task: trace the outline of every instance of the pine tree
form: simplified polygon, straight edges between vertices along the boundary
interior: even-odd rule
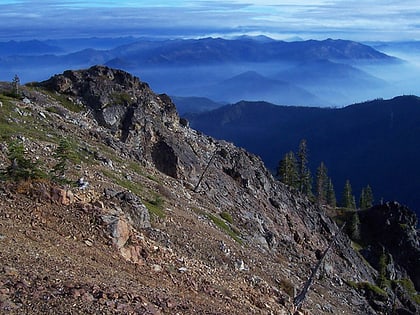
[[[297,164],[296,159],[294,154],[291,150],[290,152],[286,153],[284,157],[279,163],[279,165],[277,171],[277,175],[280,181],[287,185],[291,186],[296,188],[297,186],[298,179],[297,174]]]
[[[18,76],[16,75],[15,75],[12,81],[12,93],[14,97],[18,97],[20,92],[19,90],[20,86],[20,80]]]
[[[362,192],[360,198],[360,207],[361,209],[365,209],[369,208],[373,206],[373,194],[370,185],[367,185],[366,187],[362,189]]]
[[[334,187],[331,179],[328,180],[327,188],[327,192],[326,196],[327,200],[327,204],[332,207],[335,208],[337,205],[336,197]]]
[[[312,179],[310,171],[308,167],[308,153],[306,140],[302,139],[299,145],[299,150],[297,156],[298,156],[297,160],[298,178],[298,188],[300,192],[304,193],[309,196],[312,194]]]
[[[45,177],[45,174],[38,168],[38,164],[33,162],[25,157],[25,150],[23,144],[15,142],[11,142],[9,145],[9,149],[8,158],[10,161],[10,165],[6,169],[6,173],[7,177],[13,180],[17,181],[31,179],[37,179]]]
[[[367,185],[366,190],[365,188],[366,199],[366,203],[367,207],[372,207],[374,202],[374,198],[372,189],[371,189],[370,185]]]
[[[376,280],[377,283],[380,288],[384,288],[387,287],[388,281],[387,266],[389,262],[388,254],[386,252],[384,248],[382,248],[382,252],[380,256],[379,255],[378,268],[378,276]]]
[[[63,178],[68,168],[68,164],[70,159],[73,158],[73,154],[72,154],[70,142],[66,139],[62,138],[64,139],[61,139],[57,148],[54,155],[57,160],[57,164],[53,167],[52,171],[54,175],[54,177],[59,177]]]
[[[329,184],[328,180],[327,169],[324,163],[322,161],[321,163],[317,169],[316,176],[316,197],[319,204],[325,204],[327,203],[327,199],[328,185]]]
[[[350,219],[349,230],[349,235],[351,239],[357,242],[358,241],[360,241],[361,237],[360,224],[360,220],[359,215],[357,211],[356,212],[355,210]]]
[[[352,188],[349,180],[346,180],[342,196],[341,206],[345,208],[354,209],[356,208],[354,195],[353,197],[352,192]]]

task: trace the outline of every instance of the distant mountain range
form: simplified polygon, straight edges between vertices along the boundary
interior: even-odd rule
[[[179,114],[182,115],[193,112],[197,113],[210,111],[221,107],[227,104],[222,103],[218,103],[211,100],[207,98],[201,97],[188,97],[170,96],[175,105],[176,103],[176,107]]]
[[[382,90],[389,88],[390,84],[383,80],[369,74],[349,64],[335,62],[325,59],[315,60],[305,61],[289,69],[277,73],[274,77],[283,80],[287,80],[291,83],[300,86],[315,95],[319,95],[335,104],[339,103],[344,104],[352,103],[356,93],[359,100],[365,100],[370,98],[376,90],[379,97]],[[313,104],[309,103],[306,105],[318,105],[322,103],[318,102]],[[324,102],[324,107],[329,104]]]
[[[40,80],[69,68],[86,68],[96,64],[102,64],[130,71],[149,83],[156,91],[182,97],[205,97],[215,101],[225,103],[243,100],[265,101],[285,105],[341,106],[356,101],[374,98],[384,95],[383,90],[390,88],[387,82],[365,71],[363,66],[372,65],[385,68],[400,64],[401,60],[380,52],[367,45],[351,41],[330,39],[319,41],[314,40],[290,42],[274,40],[263,36],[251,37],[243,36],[230,40],[219,38],[160,40],[146,38],[136,39],[131,37],[112,39],[70,39],[39,41],[16,42],[12,41],[0,43],[0,66],[2,70],[0,80],[11,80],[17,73],[23,82]]]
[[[13,41],[0,42],[0,56],[26,55],[31,56],[35,55],[52,54],[62,53],[64,51],[60,47],[52,45],[42,41],[37,40],[23,41],[15,41],[11,40]]]
[[[295,84],[289,83],[288,81],[272,79],[264,76],[254,71],[248,71],[211,85],[190,87],[186,86],[175,91],[175,95],[201,95],[207,98],[222,102],[237,102],[238,100],[259,101],[263,100],[278,104],[314,105],[319,105],[321,104],[328,105],[327,100],[322,100],[315,95]],[[190,109],[194,112],[193,108]]]
[[[217,138],[228,140],[261,156],[269,168],[274,171],[285,153],[291,150],[296,151],[300,140],[305,138],[308,144],[310,165],[313,173],[322,160],[325,163],[333,180],[338,197],[340,196],[346,179],[350,180],[358,200],[361,188],[369,184],[373,188],[376,202],[383,200],[396,200],[410,206],[420,214],[420,196],[418,192],[420,181],[420,169],[418,164],[420,160],[420,98],[415,96],[402,96],[387,100],[376,100],[349,106],[340,109],[278,106],[263,102],[241,102],[204,113],[185,115],[192,127]]]
[[[266,63],[276,61],[296,61],[300,62],[310,60],[324,59],[353,61],[358,60],[381,61],[396,61],[396,59],[380,52],[366,45],[351,41],[329,39],[321,41],[314,40],[293,42],[277,41],[273,40],[269,41],[253,40],[249,38],[243,38],[235,40],[230,40],[219,38],[205,38],[201,39],[156,41],[146,41],[125,45],[112,50],[113,54],[120,59],[130,60],[131,64],[144,66],[153,64],[166,65],[197,65],[221,63],[250,62]],[[114,60],[110,60],[107,64],[112,65]]]

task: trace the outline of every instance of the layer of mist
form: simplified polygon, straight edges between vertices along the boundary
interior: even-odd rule
[[[221,104],[238,102],[242,100],[255,101],[265,101],[280,105],[314,106],[319,107],[340,107],[363,101],[400,95],[420,95],[420,86],[417,82],[420,71],[420,46],[418,42],[391,43],[370,43],[372,47],[395,58],[384,58],[380,61],[381,55],[366,60],[358,59],[357,50],[351,58],[337,60],[326,58],[328,54],[317,52],[327,45],[336,45],[339,50],[344,41],[327,40],[307,53],[298,52],[299,58],[294,58],[293,50],[286,56],[289,60],[279,61],[265,61],[252,51],[252,41],[249,39],[233,43],[228,52],[232,55],[224,56],[225,43],[218,39],[203,41],[154,41],[150,39],[127,38],[57,40],[49,41],[9,42],[0,43],[0,81],[10,81],[17,74],[23,82],[41,81],[65,70],[86,68],[96,64],[104,64],[131,72],[150,85],[156,92],[185,98],[190,97],[204,97]],[[182,55],[182,63],[176,60],[177,53],[174,49],[179,49],[178,53]],[[248,59],[249,54],[259,62],[240,61]],[[260,50],[261,41],[255,40],[255,46]],[[194,56],[194,47],[202,50]],[[8,55],[7,45],[13,48]],[[245,50],[241,52],[234,51],[239,47]],[[364,53],[367,48],[364,46],[359,48]],[[310,41],[305,45],[314,45]],[[145,57],[144,62],[138,61]],[[76,48],[83,49],[75,52]],[[322,58],[313,58],[318,55]]]

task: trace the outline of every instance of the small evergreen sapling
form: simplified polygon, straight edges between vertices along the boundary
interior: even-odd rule
[[[56,179],[59,178],[63,179],[65,177],[65,173],[68,169],[68,165],[73,156],[72,154],[72,150],[70,142],[66,139],[65,138],[61,139],[57,148],[54,154],[54,156],[57,160],[57,162],[53,168],[52,171],[53,175]]]
[[[13,97],[17,97],[16,98],[20,96],[20,80],[18,76],[16,75],[15,75],[12,81],[12,93]]]
[[[25,157],[25,149],[22,143],[14,142],[10,142],[8,150],[8,158],[10,161],[10,165],[6,169],[5,175],[10,179],[16,181],[32,179],[40,179],[45,177],[45,174],[39,169],[38,164],[33,162]]]

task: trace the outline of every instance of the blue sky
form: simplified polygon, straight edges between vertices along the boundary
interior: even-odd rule
[[[340,38],[358,40],[390,40],[413,39],[420,40],[420,1],[416,0],[397,1],[387,0],[355,0],[345,1],[339,0],[297,1],[289,0],[283,1],[265,0],[255,1],[239,0],[221,1],[217,0],[129,1],[120,0],[96,1],[64,0],[60,1],[46,0],[0,0],[0,40],[37,38],[108,36],[178,36],[182,37],[227,36],[243,34],[255,35],[262,34],[282,39],[298,36],[307,39]]]

